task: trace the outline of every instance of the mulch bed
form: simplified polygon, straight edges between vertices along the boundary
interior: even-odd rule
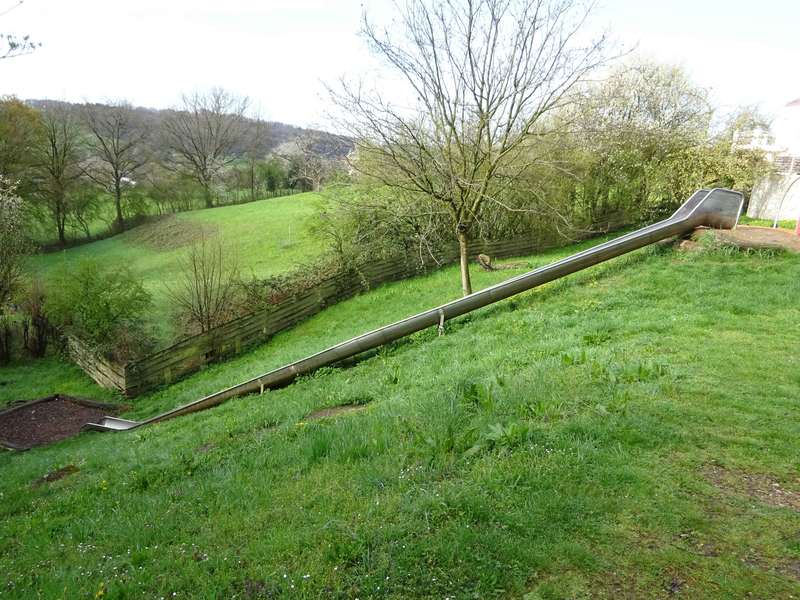
[[[131,407],[122,405],[101,403],[81,398],[58,394],[29,402],[0,413],[0,446],[22,451],[31,447],[39,447],[76,436],[84,424],[97,421],[105,416],[114,415]]]

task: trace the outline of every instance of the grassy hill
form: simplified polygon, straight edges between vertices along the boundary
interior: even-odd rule
[[[135,411],[151,416],[227,387],[319,351],[354,336],[460,297],[461,289],[457,267],[451,267],[408,281],[382,286],[368,294],[325,310],[325,318],[310,319],[308,323],[281,333],[277,340],[288,334],[290,342],[271,342],[238,359],[208,368],[202,373],[164,390],[138,397],[135,402]],[[77,367],[66,363],[57,357],[50,357],[32,362],[24,362],[0,368],[0,402],[45,396],[54,393],[70,394],[115,402],[121,400],[116,392],[99,387]],[[622,234],[616,233],[564,248],[549,251],[526,259],[534,266],[544,265]],[[472,276],[474,290],[479,290],[519,274],[518,270],[487,272],[476,269]]]
[[[69,261],[73,261],[85,255],[90,255],[110,266],[127,265],[141,278],[154,297],[152,321],[157,326],[160,337],[167,340],[171,332],[168,301],[164,294],[163,283],[174,276],[176,263],[184,248],[204,234],[217,234],[230,246],[238,249],[243,274],[264,277],[280,273],[297,264],[319,255],[323,246],[322,240],[313,237],[308,231],[306,224],[309,217],[313,215],[317,194],[307,193],[239,205],[167,215],[158,220],[138,227],[118,236],[55,253],[36,257],[35,266],[45,276]],[[290,238],[293,245],[282,243]]]
[[[126,433],[88,434],[24,454],[0,454],[0,560],[5,598],[101,596],[105,597],[459,598],[617,598],[621,597],[786,598],[800,593],[798,426],[796,329],[800,321],[800,260],[797,256],[689,255],[646,249],[449,322],[442,339],[431,329],[273,392],[231,401],[215,409]],[[389,285],[326,310],[238,360],[213,367],[174,386],[137,399],[134,418],[149,416],[458,295],[457,267]],[[81,472],[37,490],[28,484],[49,471],[71,463]],[[363,409],[311,422],[310,412],[342,405],[361,405]],[[483,287],[515,273],[476,273],[476,287]],[[533,259],[538,264],[577,250],[573,247]]]

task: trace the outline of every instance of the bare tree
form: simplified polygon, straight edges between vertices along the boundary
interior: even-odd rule
[[[343,78],[328,90],[338,112],[330,115],[339,131],[356,139],[358,161],[351,161],[353,169],[397,195],[393,206],[403,213],[429,213],[432,219],[444,212],[459,241],[463,295],[472,292],[467,259],[468,245],[475,225],[484,211],[504,209],[503,194],[526,170],[546,159],[546,153],[532,148],[533,142],[551,131],[546,117],[570,101],[573,87],[610,60],[607,33],[590,41],[585,34],[585,23],[594,10],[594,3],[577,0],[411,0],[398,7],[399,17],[390,29],[380,29],[364,13],[361,32],[372,52],[382,61],[385,75],[407,85],[408,101],[361,82],[350,82]]]
[[[263,152],[258,152],[269,133],[269,124],[264,121],[258,113],[249,130],[248,138],[246,145],[248,149],[246,153],[247,160],[246,165],[246,173],[245,182],[249,192],[251,202],[259,199],[260,187],[259,176],[260,167],[264,159]]]
[[[122,209],[124,191],[135,185],[142,169],[149,159],[141,143],[147,134],[146,126],[136,116],[131,104],[127,100],[106,104],[84,104],[80,109],[82,120],[92,135],[88,144],[93,159],[88,164],[86,172],[89,177],[113,197],[116,211],[115,228],[117,233],[123,232],[125,227]]]
[[[214,88],[207,92],[196,91],[190,94],[183,94],[179,106],[166,112],[161,124],[163,145],[172,153],[173,165],[191,175],[202,186],[206,208],[213,207],[213,186],[220,172],[235,161],[237,157],[233,152],[247,136],[245,116],[249,105],[248,97],[240,98],[221,88]]]
[[[83,155],[83,137],[80,125],[74,115],[61,105],[49,105],[41,111],[39,139],[33,150],[34,166],[39,183],[36,195],[36,203],[42,221],[51,220],[55,225],[60,245],[66,245],[65,231],[68,219],[72,211],[71,189],[85,172],[81,166]]]
[[[203,235],[198,242],[192,244],[178,261],[177,268],[177,276],[174,282],[165,284],[165,291],[180,315],[201,332],[208,331],[222,324],[231,317],[235,307],[239,281],[239,259],[236,251],[226,246],[218,236],[208,237]]]

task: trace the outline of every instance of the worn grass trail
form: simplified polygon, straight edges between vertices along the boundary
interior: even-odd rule
[[[800,262],[796,256],[758,257],[715,253],[685,257],[651,248],[553,283],[449,323],[442,339],[431,329],[357,361],[307,377],[285,389],[234,400],[212,410],[123,434],[89,434],[25,454],[0,454],[0,573],[3,597],[77,597],[104,591],[103,597],[465,598],[617,598],[621,597],[786,598],[800,594],[800,533],[797,424],[800,419],[797,327],[800,322]],[[167,408],[253,368],[282,364],[318,345],[382,324],[381,306],[395,301],[411,310],[449,270],[420,279],[390,285],[322,312],[238,362],[221,365],[137,402],[137,417]],[[79,466],[79,473],[36,490],[29,483],[66,463]],[[364,410],[306,423],[310,411],[344,404],[364,404]]]

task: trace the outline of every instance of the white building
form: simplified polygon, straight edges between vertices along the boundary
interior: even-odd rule
[[[773,174],[756,181],[746,214],[751,217],[772,220],[780,211],[779,220],[797,220],[800,216],[800,183],[794,184],[800,177],[800,97],[783,107],[774,121],[768,134],[754,135],[752,140],[744,147],[760,148],[765,151],[774,168]]]

